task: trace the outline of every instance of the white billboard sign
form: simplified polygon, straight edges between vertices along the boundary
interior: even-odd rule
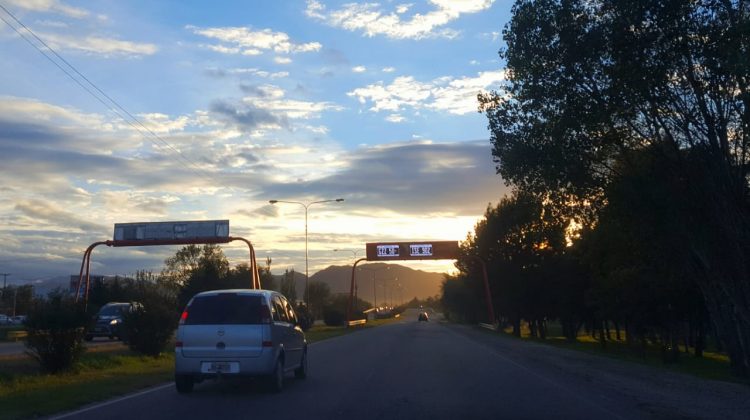
[[[190,239],[225,238],[229,238],[229,220],[209,220],[207,221],[185,221],[163,222],[123,223],[117,223],[114,227],[114,241],[136,241]]]

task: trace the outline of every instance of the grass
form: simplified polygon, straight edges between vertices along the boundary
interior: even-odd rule
[[[589,335],[579,335],[576,341],[569,341],[562,334],[562,329],[559,324],[549,323],[547,339],[532,338],[526,325],[523,325],[520,339],[544,344],[637,363],[657,368],[691,375],[705,379],[739,383],[750,385],[750,380],[739,378],[732,375],[730,369],[729,358],[726,354],[710,351],[704,351],[702,358],[697,358],[691,353],[684,352],[684,346],[680,346],[681,351],[677,363],[663,363],[662,354],[659,346],[654,344],[647,345],[645,354],[638,354],[625,340],[625,333],[621,332],[621,340],[616,340],[612,332],[612,340],[608,340],[604,349],[600,342]],[[508,328],[501,332],[508,337],[518,338],[512,335],[512,330]]]
[[[168,353],[158,358],[139,356],[127,350],[122,350],[91,352],[84,355],[75,372],[52,375],[38,374],[38,365],[34,360],[24,357],[7,357],[0,359],[0,407],[0,418],[5,419],[24,418],[47,415],[67,410],[168,381],[173,377],[174,356]]]
[[[339,336],[347,334],[361,330],[375,327],[391,323],[399,319],[400,318],[391,318],[387,319],[370,320],[366,324],[355,326],[348,328],[341,326],[334,326],[318,325],[314,326],[304,333],[309,344],[312,343]]]
[[[20,355],[0,357],[0,419],[10,419],[38,417],[75,409],[81,406],[167,382],[172,380],[174,371],[174,355],[169,352],[158,358],[145,357],[118,346],[91,347],[84,355],[75,372],[52,375],[40,374],[38,365],[34,360]],[[306,333],[307,340],[311,343],[390,323],[395,319],[369,321],[366,325],[351,328],[322,326],[315,326]]]

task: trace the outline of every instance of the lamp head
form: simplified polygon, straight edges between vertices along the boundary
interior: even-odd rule
[[[275,204],[279,201],[277,200],[269,200],[269,203],[271,204]]]

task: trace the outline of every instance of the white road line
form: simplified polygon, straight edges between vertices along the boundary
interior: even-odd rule
[[[62,419],[74,416],[123,401],[144,395],[170,387],[175,385],[171,382],[163,384],[156,387],[122,397],[100,403],[71,412],[66,413],[58,416],[49,418],[48,420],[55,420]]]

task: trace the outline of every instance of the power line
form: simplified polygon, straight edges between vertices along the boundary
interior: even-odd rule
[[[157,140],[165,146],[173,151],[189,165],[198,171],[197,174],[210,180],[214,181],[211,175],[186,156],[178,149],[173,146],[145,125],[84,75],[78,69],[65,59],[28,27],[24,24],[4,6],[0,3],[0,8],[35,39],[63,63],[97,92],[102,96],[97,95],[87,86],[72,74],[57,61],[50,57],[47,53],[12,24],[2,16],[0,16],[1,20],[18,34],[23,39],[83,89],[103,105],[133,128],[140,134],[154,145],[161,148],[153,139]],[[107,99],[111,103],[107,103],[101,96]],[[150,137],[145,134],[143,130],[149,133]],[[130,118],[126,118],[123,113]]]

